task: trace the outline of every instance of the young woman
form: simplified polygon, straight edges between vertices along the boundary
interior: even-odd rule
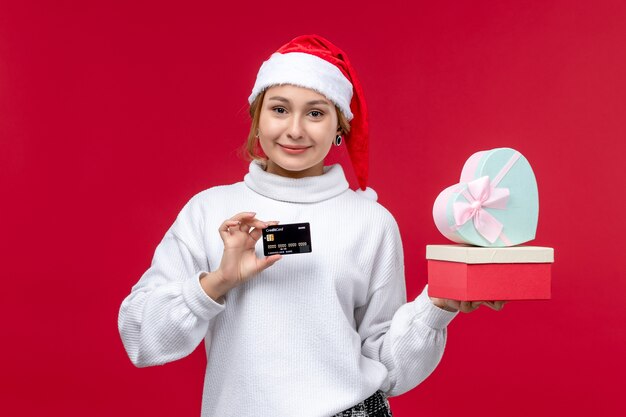
[[[131,361],[139,367],[163,364],[189,355],[204,339],[207,357],[202,409],[202,416],[295,416],[306,417],[351,416],[391,416],[387,398],[411,390],[431,373],[443,355],[447,326],[458,310],[471,311],[479,305],[429,298],[426,288],[414,301],[406,302],[402,245],[398,227],[391,214],[377,202],[349,189],[341,165],[323,166],[331,146],[341,146],[344,137],[361,189],[367,185],[367,112],[360,85],[344,52],[319,36],[301,36],[288,43],[262,65],[249,100],[252,123],[247,147],[253,159],[242,182],[210,188],[194,196],[184,207],[157,248],[151,265],[121,305],[118,328]],[[310,237],[306,253],[263,256],[262,229],[306,222]],[[489,306],[500,309],[501,302]]]

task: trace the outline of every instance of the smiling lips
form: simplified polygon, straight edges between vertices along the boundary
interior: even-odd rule
[[[287,146],[279,144],[278,144],[286,153],[294,155],[296,154],[300,154],[306,151],[309,147],[288,146]]]

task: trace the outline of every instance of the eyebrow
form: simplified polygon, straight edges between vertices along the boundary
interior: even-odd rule
[[[329,101],[319,99],[321,100],[313,100],[306,103],[308,105],[321,105],[319,104],[331,106],[330,105]],[[279,96],[274,96],[267,99],[269,100],[273,100],[282,102],[286,103],[290,103],[291,102],[287,99],[283,97]]]

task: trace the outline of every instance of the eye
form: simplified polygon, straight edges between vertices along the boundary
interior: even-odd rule
[[[286,109],[282,107],[275,107],[271,109],[276,113],[280,114],[284,114],[286,113]]]
[[[308,113],[314,118],[319,118],[323,116],[323,113],[320,111],[316,110],[312,110],[312,111]]]

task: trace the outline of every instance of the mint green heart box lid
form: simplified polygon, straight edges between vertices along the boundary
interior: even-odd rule
[[[438,195],[433,208],[433,216],[437,227],[442,234],[454,242],[486,247],[503,247],[519,245],[535,238],[539,211],[537,182],[534,173],[527,159],[519,152],[510,148],[499,148],[486,151],[477,152],[468,159],[463,167],[459,183],[447,188]]]

